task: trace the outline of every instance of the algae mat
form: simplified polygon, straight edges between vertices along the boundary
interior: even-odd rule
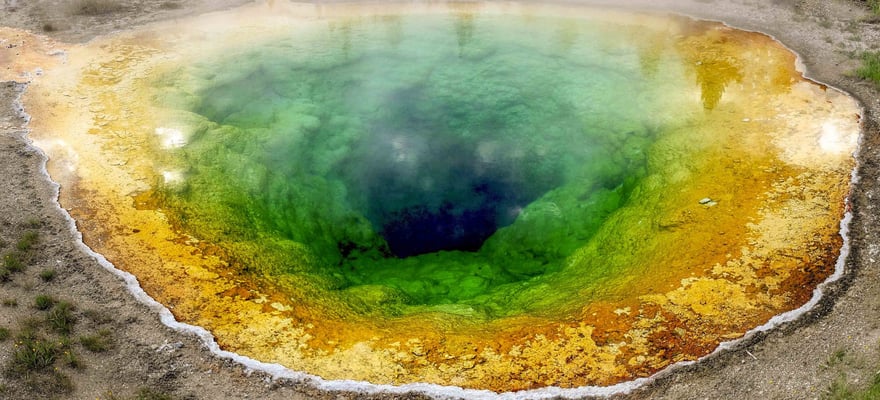
[[[62,65],[46,69],[25,94],[35,144],[49,155],[48,173],[62,185],[60,201],[75,220],[85,243],[119,268],[136,275],[145,291],[170,309],[180,321],[207,328],[224,349],[333,380],[358,380],[381,384],[431,383],[497,391],[613,384],[651,374],[675,362],[696,359],[777,315],[807,303],[814,288],[833,272],[842,247],[841,229],[860,126],[858,104],[843,94],[801,77],[793,54],[767,36],[685,18],[571,7],[506,3],[373,5],[317,5],[270,1],[233,10],[153,25],[70,48]]]

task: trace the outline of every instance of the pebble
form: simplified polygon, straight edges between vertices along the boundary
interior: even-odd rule
[[[704,205],[709,203],[712,202],[712,199],[707,197],[700,200],[699,199],[699,204],[703,204]]]
[[[169,343],[166,341],[163,345],[159,346],[156,350],[156,352],[161,352],[165,351],[170,352],[168,353],[173,352],[178,349],[182,348],[185,345],[181,342]]]

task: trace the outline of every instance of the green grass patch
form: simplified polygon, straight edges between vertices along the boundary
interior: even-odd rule
[[[71,12],[76,15],[95,16],[107,14],[119,11],[124,8],[120,1],[116,0],[74,0],[71,5]]]
[[[16,386],[26,387],[33,398],[66,398],[75,389],[72,380],[59,369],[65,366],[71,368],[79,368],[83,365],[74,350],[74,342],[70,339],[69,334],[76,320],[74,313],[74,306],[68,302],[58,301],[47,295],[41,295],[35,297],[34,306],[46,312],[35,316],[24,317],[19,319],[11,352],[7,353],[2,370],[4,376],[10,384],[14,381]],[[0,328],[0,341],[7,339],[13,335],[8,329]]]
[[[871,385],[867,389],[860,393],[863,399],[880,399],[880,374],[875,375]]]
[[[838,349],[832,353],[827,362],[827,366],[834,366],[843,363],[847,359],[847,355],[845,349]]]
[[[63,352],[62,355],[65,364],[72,368],[78,369],[84,367],[78,356],[72,350],[68,349]]]
[[[876,14],[880,15],[880,0],[867,0],[866,2],[869,7],[874,14]]]
[[[83,336],[79,340],[80,344],[89,351],[96,352],[103,352],[111,349],[113,345],[110,331],[106,329],[102,329],[96,334]]]
[[[16,253],[8,253],[3,256],[3,268],[13,273],[18,272],[24,271],[25,267],[23,263],[19,257]]]
[[[2,305],[5,307],[14,307],[18,306],[18,304],[17,299],[13,298],[2,299]]]
[[[47,295],[39,295],[35,297],[34,306],[39,310],[47,310],[53,307],[55,303],[55,301],[51,296]]]
[[[29,231],[24,234],[21,239],[17,242],[16,247],[19,251],[25,252],[30,251],[39,239],[39,234],[34,231]]]
[[[12,272],[6,268],[4,267],[0,267],[0,282],[7,282],[11,280],[12,276]]]
[[[166,10],[173,10],[180,9],[183,7],[180,3],[169,1],[165,1],[167,2],[164,2],[159,5],[159,9]]]
[[[73,326],[76,321],[76,317],[73,313],[74,308],[72,304],[63,301],[56,304],[49,312],[46,319],[52,329],[61,334],[68,335],[72,330]]]
[[[853,391],[843,378],[838,378],[831,384],[825,393],[824,392],[821,398],[824,400],[832,400],[853,399],[854,393]]]
[[[822,395],[822,399],[829,400],[873,400],[880,399],[880,373],[874,376],[871,385],[863,389],[857,389],[852,386],[842,377],[838,378],[831,384],[826,392]]]
[[[861,78],[872,81],[876,84],[880,85],[880,52],[866,52],[861,55],[862,61],[862,66],[856,71],[856,75]]]
[[[47,269],[42,271],[41,271],[39,276],[44,282],[48,282],[53,281],[57,274],[54,269]]]
[[[14,376],[24,376],[31,372],[41,371],[47,369],[53,365],[58,354],[58,348],[56,344],[47,340],[36,339],[32,340],[24,340],[17,343],[12,355],[11,362],[6,372]]]

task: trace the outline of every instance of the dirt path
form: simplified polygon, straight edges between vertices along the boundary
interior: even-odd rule
[[[726,21],[733,26],[769,33],[802,55],[808,76],[847,91],[861,99],[866,109],[866,132],[859,155],[860,178],[852,197],[851,251],[846,274],[816,310],[802,319],[696,364],[658,377],[653,383],[620,398],[643,399],[764,398],[773,399],[820,398],[837,380],[858,386],[870,383],[880,366],[880,217],[874,206],[880,196],[880,140],[876,115],[880,115],[880,93],[875,86],[848,76],[859,65],[858,52],[880,45],[880,27],[862,3],[852,1],[718,0],[647,1],[584,0],[590,3],[625,4]],[[208,399],[235,399],[366,398],[353,393],[322,393],[302,383],[274,382],[260,373],[249,374],[240,366],[210,354],[196,338],[164,327],[154,313],[130,296],[122,282],[81,250],[54,200],[56,190],[42,178],[42,156],[26,146],[26,123],[15,101],[26,85],[0,81],[0,217],[0,254],[18,253],[28,267],[0,285],[0,326],[19,332],[21,320],[44,315],[32,305],[39,294],[74,304],[72,337],[106,337],[107,347],[93,352],[80,342],[67,345],[78,355],[80,367],[67,366],[61,371],[69,377],[69,387],[53,387],[50,383],[65,385],[64,379],[32,385],[0,376],[0,399],[61,398],[90,399],[131,398],[138,393],[167,393],[177,398]],[[23,28],[65,41],[84,41],[98,35],[160,19],[176,18],[242,4],[244,0],[201,1],[173,0],[86,1],[70,0],[5,0],[0,5],[0,26]],[[0,365],[7,365],[16,352],[14,337],[0,341]],[[35,232],[38,239],[26,252],[16,248],[27,232]],[[370,395],[375,398],[418,398],[414,395]],[[110,8],[91,11],[82,5],[103,5]]]

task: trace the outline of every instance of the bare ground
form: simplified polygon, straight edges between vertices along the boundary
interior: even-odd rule
[[[880,198],[880,145],[880,92],[876,86],[852,77],[861,51],[880,48],[880,19],[871,16],[863,2],[843,0],[684,0],[648,1],[581,0],[585,3],[624,4],[724,21],[734,26],[771,34],[800,54],[808,76],[854,94],[865,106],[865,131],[859,154],[859,178],[852,195],[851,249],[844,278],[834,285],[818,308],[800,319],[691,366],[663,374],[641,389],[616,397],[628,399],[805,399],[822,397],[836,381],[861,387],[871,383],[880,368],[880,245],[880,215],[875,208]],[[96,353],[75,342],[70,348],[79,356],[80,367],[62,366],[59,372],[69,376],[71,385],[54,391],[45,384],[28,385],[25,379],[12,379],[0,374],[0,399],[64,398],[79,399],[133,398],[140,391],[188,399],[417,398],[421,395],[324,393],[304,383],[275,381],[260,373],[249,373],[241,366],[210,354],[195,337],[166,328],[154,313],[129,295],[123,283],[82,251],[54,199],[56,190],[42,175],[43,156],[27,146],[27,126],[15,101],[26,84],[0,81],[0,255],[18,252],[16,245],[27,232],[37,232],[38,239],[32,249],[20,254],[27,268],[0,286],[0,327],[18,333],[22,319],[44,315],[33,306],[36,295],[46,295],[75,304],[72,337],[79,338],[109,331],[109,348]],[[5,0],[0,5],[0,26],[23,28],[69,42],[86,41],[95,36],[161,19],[177,18],[246,3],[242,0]],[[0,367],[8,364],[16,349],[14,336],[0,342]],[[56,273],[50,281],[40,275],[49,269]]]

